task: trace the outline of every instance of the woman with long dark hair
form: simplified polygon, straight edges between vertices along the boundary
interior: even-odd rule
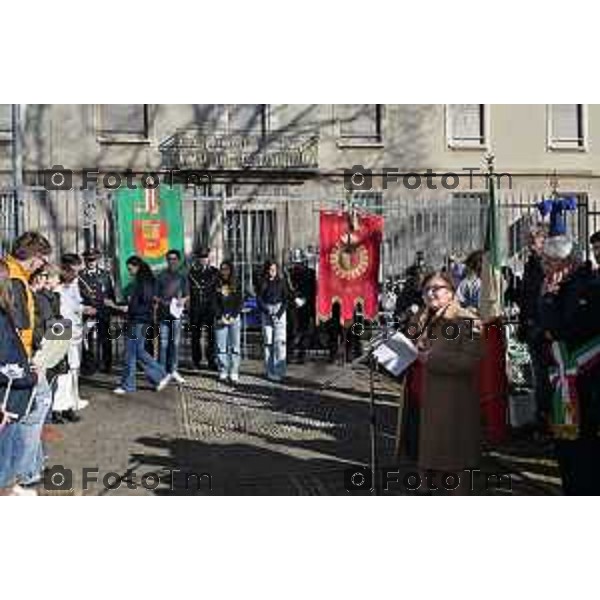
[[[153,321],[153,317],[156,293],[156,283],[154,275],[148,264],[137,256],[131,256],[126,263],[128,271],[133,280],[129,292],[128,305],[119,309],[127,313],[127,322],[124,333],[126,337],[125,356],[125,363],[120,386],[113,390],[115,394],[122,395],[136,391],[136,368],[138,360],[142,365],[147,378],[156,386],[156,391],[161,391],[169,383],[170,379],[165,370],[145,349],[145,342]]]
[[[286,319],[287,297],[285,284],[279,273],[278,265],[272,261],[267,261],[264,266],[263,275],[257,300],[258,306],[262,315],[262,325],[264,348],[264,355],[266,375],[269,380],[279,382],[286,376],[286,341],[287,333]]]
[[[229,380],[234,384],[239,381],[240,351],[240,341],[242,298],[234,276],[233,265],[230,261],[225,261],[220,265],[219,281],[215,296],[213,309],[215,317],[215,335],[219,380],[224,381]]]

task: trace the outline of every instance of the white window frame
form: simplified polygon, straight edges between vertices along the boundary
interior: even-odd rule
[[[552,104],[546,104],[547,126],[547,150],[553,151],[587,152],[589,149],[589,144],[588,109],[586,104],[581,104],[581,124],[582,138],[575,140],[563,140],[555,138],[553,134],[553,125]],[[581,141],[576,145],[573,143]]]
[[[353,136],[343,135],[341,121],[336,106],[338,105],[333,105],[334,117],[337,143],[338,147],[353,147],[380,148],[384,146],[384,123],[385,113],[383,104],[376,104],[377,132],[371,139],[366,139],[366,136]]]
[[[459,149],[488,150],[490,137],[490,112],[489,105],[485,104],[481,104],[483,116],[483,125],[482,130],[483,136],[483,140],[472,140],[455,137],[452,127],[451,110],[451,104],[445,104],[445,127],[447,147],[451,149]]]

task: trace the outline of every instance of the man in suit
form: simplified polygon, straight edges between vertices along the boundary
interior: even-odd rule
[[[193,261],[188,273],[190,298],[189,305],[189,314],[191,333],[192,359],[195,366],[200,369],[202,361],[202,344],[203,332],[207,332],[206,353],[206,359],[210,369],[216,370],[214,342],[214,303],[219,275],[219,270],[210,264],[210,248],[202,248],[193,257]]]

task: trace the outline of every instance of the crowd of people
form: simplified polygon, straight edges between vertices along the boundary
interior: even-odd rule
[[[89,249],[81,256],[71,253],[62,255],[58,265],[51,262],[52,248],[47,239],[37,232],[26,232],[15,241],[11,253],[0,261],[0,376],[0,495],[34,495],[34,485],[42,480],[44,465],[44,440],[52,437],[52,424],[78,421],[89,402],[79,396],[79,374],[112,373],[115,339],[123,335],[125,349],[119,384],[113,393],[123,396],[136,391],[138,364],[157,392],[173,382],[181,385],[185,380],[178,371],[184,314],[189,323],[193,364],[200,369],[204,359],[220,380],[236,386],[239,381],[241,350],[242,289],[231,261],[224,261],[218,269],[210,264],[208,247],[194,255],[190,268],[186,270],[180,251],[173,249],[166,253],[166,267],[157,274],[138,256],[128,257],[126,264],[131,281],[123,290],[124,303],[118,301],[111,273],[99,266],[100,251]],[[258,285],[257,306],[261,319],[266,379],[280,383],[286,375],[287,313],[301,289],[284,276],[275,262],[268,261]]]
[[[559,466],[564,493],[600,495],[600,232],[594,233],[589,240],[594,260],[583,261],[583,253],[567,235],[555,235],[543,225],[531,229],[527,257],[522,275],[518,277],[508,268],[503,268],[505,316],[518,315],[515,337],[527,347],[530,359],[536,416],[530,428],[534,442],[551,441]],[[420,357],[405,374],[405,401],[399,431],[400,451],[418,462],[423,471],[456,471],[479,468],[482,435],[480,371],[485,350],[486,321],[481,318],[482,250],[469,255],[462,265],[452,260],[436,271],[424,267],[421,255],[408,270],[402,290],[389,286],[385,305],[405,332],[416,323],[422,333],[416,342]],[[442,327],[455,324],[464,326],[470,322],[468,341],[461,335],[455,340],[434,333]]]
[[[76,422],[89,402],[79,396],[79,373],[112,372],[115,339],[123,335],[125,353],[116,394],[121,396],[136,392],[138,364],[156,391],[185,381],[179,370],[184,317],[190,327],[192,362],[200,369],[205,361],[220,381],[234,386],[240,381],[241,335],[245,299],[232,262],[224,260],[218,269],[210,263],[208,247],[196,252],[188,269],[179,250],[167,251],[165,268],[157,274],[137,255],[126,259],[131,283],[122,290],[126,302],[118,302],[111,273],[99,266],[100,253],[92,248],[82,254],[63,254],[58,264],[51,264],[52,249],[47,239],[37,232],[26,232],[16,240],[10,254],[0,261],[0,374],[0,495],[31,495],[31,485],[41,480],[44,466],[43,432],[51,431],[50,423]],[[527,260],[521,277],[504,267],[504,301],[519,314],[518,336],[529,352],[536,407],[535,433],[556,436],[555,449],[566,493],[600,493],[600,270],[590,261],[585,261],[569,237],[552,235],[542,226],[532,229]],[[477,373],[485,350],[485,323],[481,316],[483,251],[475,251],[460,262],[451,256],[440,269],[431,269],[420,252],[400,288],[389,282],[382,292],[382,313],[393,313],[396,327],[405,330],[413,325],[428,333],[415,340],[420,357],[406,375],[406,399],[401,426],[404,449],[425,471],[456,471],[480,466],[482,431]],[[310,343],[306,333],[314,327],[315,277],[300,264],[284,269],[268,260],[256,286],[256,302],[262,332],[265,378],[278,383],[286,377],[288,338],[301,357]],[[330,339],[351,353],[360,354],[361,335],[351,336],[335,316],[329,325]],[[431,331],[471,322],[469,339],[431,335]],[[600,231],[589,239],[596,265],[600,265]],[[574,409],[556,399],[566,395],[577,400]]]

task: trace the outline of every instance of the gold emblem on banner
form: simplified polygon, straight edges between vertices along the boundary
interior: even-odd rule
[[[333,270],[336,276],[342,279],[350,280],[362,277],[367,270],[369,265],[369,254],[367,249],[364,245],[359,243],[357,236],[349,232],[343,236],[333,249],[330,256],[330,262]]]

